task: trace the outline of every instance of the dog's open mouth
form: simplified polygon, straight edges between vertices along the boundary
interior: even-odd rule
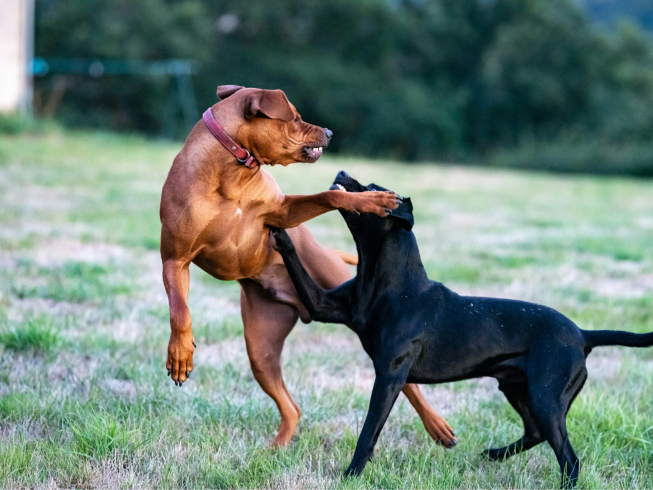
[[[346,188],[342,185],[338,183],[334,183],[330,188],[329,190],[337,190],[347,192]]]
[[[303,155],[306,161],[310,163],[316,162],[322,155],[324,147],[321,146],[317,147],[309,147],[307,146],[303,148]]]

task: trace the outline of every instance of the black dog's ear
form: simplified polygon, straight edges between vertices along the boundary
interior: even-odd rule
[[[410,197],[404,197],[402,202],[397,209],[391,211],[389,217],[396,219],[397,221],[405,230],[410,231],[414,225],[413,206]]]
[[[244,88],[243,86],[231,85],[221,85],[223,86],[218,86],[217,91],[217,95],[219,99],[223,100],[231,95],[236,92]]]

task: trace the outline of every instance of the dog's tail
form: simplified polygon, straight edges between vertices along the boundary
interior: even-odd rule
[[[334,253],[338,255],[346,264],[355,266],[358,265],[358,256],[344,252],[334,249],[332,249]]]
[[[600,330],[594,331],[582,330],[583,334],[586,340],[588,347],[609,346],[644,347],[653,346],[653,332],[642,334],[638,334],[630,332],[609,330]]]

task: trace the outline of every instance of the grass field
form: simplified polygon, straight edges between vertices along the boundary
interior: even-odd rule
[[[341,481],[341,473],[348,463],[365,416],[374,371],[355,335],[341,325],[298,325],[289,338],[284,353],[284,378],[304,413],[292,444],[285,450],[268,450],[279,420],[276,408],[255,382],[248,366],[240,320],[237,283],[219,283],[194,267],[189,298],[198,347],[192,379],[179,390],[168,378],[164,366],[169,331],[167,301],[160,277],[158,209],[161,185],[180,145],[98,133],[52,132],[41,136],[0,136],[0,487],[177,487],[512,488],[558,487],[560,470],[547,443],[501,464],[481,458],[481,450],[513,441],[522,435],[521,421],[489,378],[423,388],[430,402],[455,428],[460,444],[450,451],[433,444],[402,394],[381,435],[375,458],[358,481]],[[416,166],[326,158],[317,164],[272,169],[283,191],[290,193],[310,193],[325,190],[341,167],[364,182],[372,181],[411,196],[417,210],[415,231],[428,274],[460,293],[492,295],[540,302],[559,309],[585,329],[616,328],[638,332],[653,331],[653,185],[652,181],[547,175],[445,166]],[[567,417],[571,440],[584,465],[579,483],[582,488],[653,488],[653,350],[597,348],[588,361],[589,380]],[[339,213],[331,213],[308,224],[321,242],[349,251],[355,248]]]

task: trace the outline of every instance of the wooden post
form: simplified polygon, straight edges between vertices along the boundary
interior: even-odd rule
[[[31,116],[33,93],[31,64],[33,57],[34,21],[34,0],[0,0],[0,113],[14,113],[19,112]]]

